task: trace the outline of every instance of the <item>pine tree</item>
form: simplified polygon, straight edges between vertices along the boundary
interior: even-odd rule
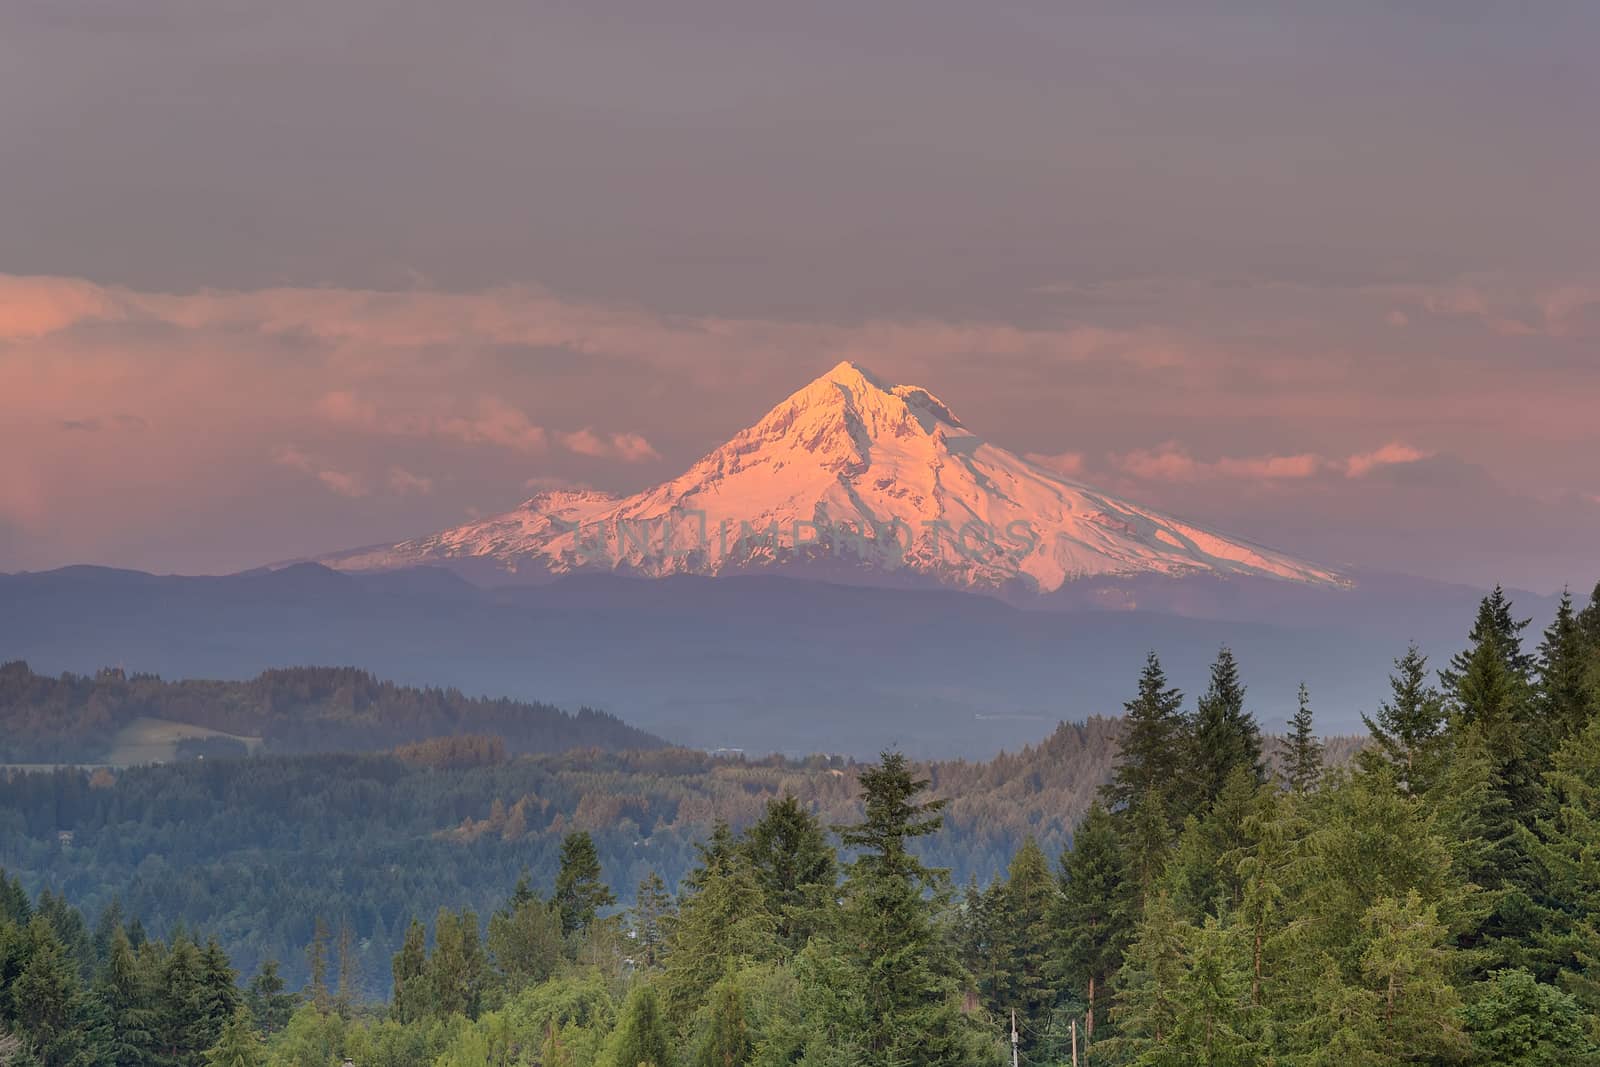
[[[669,935],[663,975],[659,984],[663,1008],[668,1018],[677,1022],[688,1020],[719,979],[747,963],[771,958],[778,953],[772,917],[763,906],[763,896],[746,859],[737,852],[728,852],[707,869],[700,880],[700,888],[684,896]]]
[[[837,859],[819,821],[790,793],[769,802],[764,814],[745,834],[741,847],[764,898],[766,908],[773,917],[778,938],[792,953],[801,949],[810,936],[820,928],[837,890]]]
[[[477,917],[473,912],[465,910],[458,915],[442,907],[436,917],[434,931],[434,951],[428,960],[425,983],[433,1013],[445,1018],[457,1014],[476,1019],[482,1005],[482,998],[487,976],[487,964],[481,947]]]
[[[157,1063],[154,1001],[155,991],[139,963],[121,926],[117,925],[111,933],[105,962],[97,976],[91,992],[92,1044],[118,1067],[152,1067]]]
[[[1249,1036],[1248,972],[1227,929],[1214,916],[1192,935],[1189,964],[1179,983],[1179,998],[1184,1007],[1177,1018],[1169,1047],[1181,1057],[1178,1062],[1206,1067],[1252,1067],[1261,1059]]]
[[[1199,703],[1193,730],[1192,766],[1198,810],[1205,811],[1214,803],[1232,771],[1238,767],[1247,768],[1258,781],[1265,781],[1260,729],[1255,719],[1244,707],[1245,689],[1239,677],[1238,666],[1230,649],[1223,647],[1212,667],[1210,687]]]
[[[569,936],[585,933],[594,922],[599,909],[616,903],[612,892],[601,880],[601,869],[596,849],[590,835],[583,830],[567,834],[561,846],[560,865],[556,881],[553,901],[561,920],[563,933]]]
[[[674,914],[673,902],[659,873],[653,870],[640,882],[635,895],[635,905],[632,911],[632,930],[639,949],[640,965],[648,970],[659,966],[664,953],[668,929]]]
[[[246,1000],[253,1019],[257,1022],[263,1034],[269,1037],[283,1030],[294,1010],[295,999],[293,995],[286,992],[286,986],[278,970],[277,960],[268,959],[264,961],[248,986]]]
[[[1564,589],[1554,621],[1545,632],[1538,653],[1538,677],[1537,686],[1541,727],[1538,747],[1541,753],[1551,753],[1566,738],[1582,732],[1600,708],[1600,701],[1591,685],[1589,675],[1595,649],[1588,645],[1574,609],[1570,593]]]
[[[205,1061],[210,1067],[262,1067],[267,1062],[260,1041],[255,1031],[248,1010],[241,1008],[226,1023],[216,1043],[206,1052]]]
[[[74,962],[67,954],[47,917],[36,912],[22,931],[22,965],[10,991],[17,1029],[38,1060],[47,1067],[71,1065],[82,1050],[82,1039],[85,1022],[84,1003]]]
[[[551,907],[539,898],[523,878],[505,905],[491,916],[488,931],[488,952],[501,984],[508,993],[544,981],[554,973],[561,962],[564,949],[560,918]]]
[[[1504,1067],[1594,1067],[1600,1064],[1600,1047],[1592,1034],[1592,1018],[1588,1018],[1572,997],[1556,988],[1540,984],[1525,970],[1509,969],[1496,972],[1464,1012],[1478,1062]]]
[[[1420,795],[1432,788],[1441,772],[1447,743],[1446,730],[1447,718],[1444,697],[1427,682],[1427,659],[1413,643],[1404,655],[1394,661],[1395,672],[1390,676],[1391,699],[1380,706],[1376,719],[1361,714],[1376,746],[1362,753],[1363,764],[1369,766],[1374,759],[1385,761],[1393,768],[1397,782],[1409,793]]]
[[[408,926],[401,949],[393,959],[392,1013],[400,1023],[411,1023],[430,1014],[431,995],[427,987],[426,929],[420,921],[413,918]]]
[[[1562,745],[1547,776],[1550,797],[1547,811],[1523,837],[1538,874],[1536,897],[1542,920],[1534,938],[1532,957],[1542,974],[1555,976],[1586,1010],[1600,1018],[1600,741],[1600,718],[1595,718],[1585,729]]]
[[[227,1022],[233,1018],[243,1004],[237,985],[237,974],[218,942],[214,939],[208,939],[206,946],[201,952],[202,1020],[197,1030],[196,1042],[201,1049],[207,1048],[216,1041]]]
[[[746,1016],[745,998],[736,976],[730,975],[713,987],[708,1006],[708,1017],[703,1028],[694,1060],[696,1067],[741,1067],[748,1062],[754,1050]]]
[[[1302,681],[1298,691],[1298,708],[1291,721],[1291,734],[1280,743],[1282,759],[1285,765],[1287,782],[1290,790],[1298,794],[1310,792],[1322,775],[1323,744],[1313,733],[1313,719],[1306,685]]]
[[[1107,982],[1119,970],[1135,919],[1130,913],[1131,887],[1127,879],[1114,819],[1098,802],[1092,805],[1075,831],[1071,848],[1061,857],[1060,894],[1055,923],[1063,938],[1056,970],[1070,989],[1083,992],[1085,1003],[1085,1048],[1094,1042],[1097,1010],[1108,999]]]
[[[1043,1023],[1046,1012],[1057,998],[1048,978],[1055,967],[1056,930],[1053,924],[1059,911],[1058,888],[1048,861],[1032,835],[1026,838],[1011,862],[1001,901],[1003,914],[998,927],[1003,934],[1000,974],[1003,982],[995,992],[994,1007],[1001,1013],[1013,1008],[1025,1019]]]
[[[929,781],[915,777],[903,754],[885,751],[879,764],[860,773],[865,812],[863,822],[837,828],[845,847],[860,850],[847,871],[843,892],[845,902],[838,949],[855,989],[860,991],[863,1022],[858,1041],[863,1055],[880,1062],[938,1065],[964,1062],[953,999],[956,987],[933,917],[934,903],[924,896],[925,890],[941,895],[945,887],[945,873],[924,867],[908,848],[912,841],[939,831],[944,800],[920,800]]]
[[[1176,824],[1181,822],[1183,809],[1174,802],[1182,798],[1173,795],[1174,785],[1182,779],[1188,723],[1181,711],[1183,695],[1177,688],[1170,687],[1157,655],[1151,651],[1139,679],[1136,698],[1126,703],[1116,767],[1104,790],[1106,801],[1113,811],[1122,811],[1152,792],[1160,793]]]
[[[1119,835],[1123,843],[1124,865],[1131,889],[1130,915],[1142,914],[1145,902],[1164,873],[1175,839],[1161,789],[1151,789],[1133,801],[1129,808],[1121,813]]]
[[[1194,930],[1181,920],[1166,891],[1159,891],[1150,897],[1117,976],[1117,990],[1112,1015],[1120,1034],[1106,1049],[1126,1061],[1177,1063],[1175,1059],[1160,1060],[1161,1053],[1174,1034],[1184,1007],[1180,990],[1187,968],[1189,939]]]
[[[1438,919],[1437,904],[1425,904],[1415,888],[1403,898],[1381,897],[1367,912],[1363,922],[1366,947],[1359,964],[1366,987],[1374,993],[1378,1009],[1376,1050],[1383,1062],[1404,1063],[1457,1059],[1465,1053],[1465,1040],[1457,1022],[1461,1001],[1451,982],[1452,965],[1448,951],[1448,932]]]
[[[610,1037],[601,1059],[602,1067],[674,1067],[673,1040],[668,1026],[661,1013],[656,994],[649,984],[645,983],[635,987],[624,1006],[619,1024]]]

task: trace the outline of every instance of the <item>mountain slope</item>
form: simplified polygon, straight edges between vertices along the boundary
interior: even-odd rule
[[[1127,502],[1060,476],[987,441],[961,423],[945,404],[921,387],[887,385],[848,361],[793,394],[677,478],[628,497],[569,491],[541,493],[507,514],[395,545],[336,554],[320,561],[342,571],[386,570],[425,564],[467,567],[511,580],[602,568],[659,577],[679,573],[715,574],[776,566],[914,576],[964,588],[1045,593],[1090,576],[1251,576],[1331,587],[1344,584],[1338,573]]]

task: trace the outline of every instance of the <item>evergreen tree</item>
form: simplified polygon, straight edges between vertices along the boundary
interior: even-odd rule
[[[1173,795],[1174,785],[1183,778],[1188,723],[1181,711],[1183,696],[1179,690],[1170,686],[1156,653],[1148,653],[1138,684],[1137,696],[1126,703],[1116,767],[1104,790],[1105,799],[1113,811],[1123,811],[1138,799],[1153,793],[1161,794],[1169,813],[1180,823],[1183,810],[1176,802],[1182,798]]]
[[[659,984],[663,1008],[669,1020],[686,1022],[720,978],[747,963],[774,957],[777,949],[772,918],[763,906],[763,896],[746,859],[736,851],[714,860],[700,880],[700,888],[684,897],[668,938],[664,972]]]
[[[860,772],[865,811],[862,823],[838,827],[844,845],[859,851],[848,868],[843,891],[845,903],[837,949],[860,997],[861,1028],[856,1042],[865,1057],[880,1062],[935,1065],[964,1063],[964,1053],[957,1032],[960,1022],[952,1001],[956,986],[933,920],[934,904],[924,896],[925,890],[941,896],[945,886],[945,873],[925,867],[908,848],[912,841],[936,833],[942,825],[943,800],[920,800],[929,781],[915,777],[903,754],[885,751],[879,763]]]
[[[1403,898],[1383,896],[1369,908],[1363,920],[1364,950],[1359,961],[1363,986],[1371,992],[1376,1011],[1374,1051],[1384,1063],[1437,1062],[1462,1058],[1466,1044],[1458,1022],[1461,1001],[1452,983],[1447,931],[1437,918],[1438,904],[1425,904],[1415,888]]]
[[[206,1052],[205,1061],[209,1067],[263,1067],[266,1061],[260,1040],[254,1029],[248,1010],[241,1008],[229,1020],[223,1028],[216,1044]]]
[[[202,993],[201,1020],[195,1037],[201,1048],[208,1048],[220,1035],[223,1028],[237,1013],[243,1003],[237,984],[237,974],[216,939],[208,939],[206,947],[200,952]]]
[[[970,878],[960,907],[957,934],[959,961],[964,970],[970,975],[980,997],[991,1009],[998,1010],[1002,1002],[1001,986],[1004,976],[1003,953],[1008,949],[1003,927],[1006,921],[1005,886],[998,878],[986,889],[980,888],[975,875]]]
[[[1376,746],[1361,753],[1365,766],[1375,759],[1385,761],[1393,768],[1397,782],[1408,792],[1419,795],[1432,788],[1441,772],[1445,756],[1447,715],[1443,696],[1427,682],[1427,659],[1413,643],[1404,655],[1394,661],[1395,670],[1390,677],[1391,699],[1380,705],[1376,720],[1363,713],[1362,718]]]
[[[201,952],[188,936],[179,931],[173,938],[160,974],[160,994],[157,1001],[156,1030],[160,1052],[164,1062],[188,1066],[200,1063],[204,1053],[215,1041],[213,1021],[208,1013],[213,991],[208,987],[205,965]]]
[[[792,794],[769,801],[764,815],[745,834],[741,847],[775,923],[776,936],[791,952],[798,951],[819,928],[837,890],[837,859],[820,823]]]
[[[1113,817],[1096,802],[1076,829],[1071,848],[1061,857],[1060,894],[1055,923],[1063,938],[1056,970],[1070,988],[1083,993],[1086,1006],[1084,1040],[1086,1049],[1094,1042],[1097,1011],[1108,999],[1107,982],[1119,970],[1135,919],[1130,913],[1131,887],[1127,879]]]
[[[639,949],[640,965],[649,970],[659,966],[665,951],[668,929],[675,913],[672,899],[659,873],[653,870],[640,882],[635,895],[635,905],[632,911],[632,930]]]
[[[1265,781],[1260,729],[1254,717],[1244,708],[1245,688],[1240,679],[1237,664],[1230,649],[1223,647],[1211,669],[1210,687],[1199,703],[1193,730],[1192,770],[1198,810],[1203,812],[1213,804],[1235,768],[1246,767],[1258,781]]]
[[[264,961],[248,986],[246,1001],[252,1017],[259,1026],[263,1034],[270,1037],[283,1029],[293,1012],[295,1004],[294,996],[286,992],[286,985],[279,974],[277,960],[268,959]]]
[[[736,976],[730,975],[717,983],[711,993],[707,1015],[694,1060],[696,1067],[740,1067],[749,1062],[754,1050],[746,1015],[745,997]]]
[[[1306,685],[1301,682],[1298,692],[1298,708],[1291,721],[1291,731],[1288,737],[1280,742],[1282,759],[1285,765],[1287,783],[1291,791],[1300,794],[1310,791],[1321,777],[1322,771],[1323,745],[1313,732],[1313,719]]]
[[[1180,919],[1167,892],[1161,889],[1150,896],[1116,979],[1117,990],[1112,1015],[1120,1035],[1106,1046],[1109,1051],[1129,1061],[1176,1064],[1176,1059],[1161,1057],[1175,1031],[1184,1008],[1180,988],[1188,967],[1188,941],[1194,930]]]
[[[97,976],[91,992],[92,1044],[112,1063],[120,1067],[152,1067],[157,1063],[155,1027],[157,1023],[154,1005],[155,991],[139,963],[122,927],[118,924],[111,933],[105,962]]]
[[[1001,1015],[1013,1008],[1025,1019],[1042,1026],[1056,998],[1049,979],[1055,967],[1056,930],[1053,924],[1059,911],[1058,890],[1045,855],[1032,836],[1028,836],[1013,858],[1000,902],[1002,913],[997,929],[1000,934],[1000,983],[994,992],[993,1006]]]
[[[11,990],[11,1004],[20,1038],[44,1067],[67,1067],[81,1054],[85,1007],[74,962],[65,951],[46,915],[35,913],[22,932],[22,965]]]
[[[1133,801],[1130,807],[1121,814],[1119,836],[1123,843],[1124,865],[1131,889],[1130,915],[1141,914],[1146,901],[1165,871],[1175,841],[1161,790],[1151,789]]]
[[[1533,766],[1540,754],[1534,740],[1529,675],[1519,666],[1529,658],[1521,652],[1518,632],[1525,622],[1504,626],[1498,620],[1502,610],[1485,597],[1470,636],[1470,647],[1452,658],[1450,669],[1439,673],[1445,688],[1453,727],[1459,729],[1470,726],[1478,729],[1496,762],[1496,770],[1515,812],[1520,815],[1532,809],[1536,787]]]
[[[1600,708],[1600,700],[1591,684],[1590,671],[1595,649],[1588,642],[1574,610],[1570,593],[1564,589],[1554,621],[1545,632],[1538,651],[1538,670],[1537,693],[1540,706],[1540,726],[1539,751],[1550,754],[1566,738],[1582,732]]]
[[[668,1026],[660,1010],[656,994],[647,982],[636,986],[628,998],[618,1025],[607,1043],[601,1062],[604,1067],[674,1067],[673,1040]]]
[[[402,947],[394,958],[392,967],[393,981],[391,1000],[393,1015],[402,1023],[413,1022],[430,1014],[431,994],[427,987],[427,970],[426,929],[420,921],[413,918],[408,926]]]
[[[1547,811],[1523,837],[1538,874],[1536,897],[1541,919],[1530,955],[1542,975],[1556,977],[1587,1011],[1600,1019],[1600,759],[1600,757],[1600,717],[1560,747],[1547,778],[1550,798]]]
[[[1479,1062],[1505,1067],[1595,1067],[1600,1063],[1600,1048],[1591,1032],[1592,1022],[1571,996],[1558,989],[1537,983],[1527,971],[1509,968],[1494,973],[1464,1013]]]
[[[433,953],[428,960],[425,981],[432,1013],[445,1018],[456,1014],[476,1019],[482,1005],[482,997],[487,976],[487,965],[480,942],[477,916],[469,910],[458,915],[442,907],[435,920]]]
[[[1177,1062],[1204,1067],[1252,1067],[1260,1061],[1259,1051],[1249,1037],[1248,972],[1227,929],[1214,916],[1193,934],[1189,963],[1178,987],[1183,1009],[1176,1020],[1169,1048],[1180,1056]]]
[[[500,981],[507,993],[544,981],[556,971],[562,960],[564,949],[560,918],[553,909],[533,892],[524,877],[504,906],[491,916],[488,931],[488,953]]]
[[[559,870],[556,881],[553,901],[561,920],[563,933],[569,936],[586,932],[595,920],[599,909],[616,903],[612,892],[601,880],[601,868],[592,837],[584,830],[567,834],[562,843]]]

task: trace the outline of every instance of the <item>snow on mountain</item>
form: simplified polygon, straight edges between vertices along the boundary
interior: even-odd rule
[[[1077,578],[1147,574],[1268,577],[1316,585],[1345,584],[1334,571],[1095,491],[990,443],[963,425],[944,403],[921,387],[886,384],[847,360],[804,387],[676,478],[628,497],[585,491],[542,492],[506,514],[389,547],[340,553],[320,561],[339,570],[372,570],[431,564],[495,569],[509,580],[595,569],[659,576],[686,572],[708,574],[791,565],[907,574],[965,588],[1050,592]]]

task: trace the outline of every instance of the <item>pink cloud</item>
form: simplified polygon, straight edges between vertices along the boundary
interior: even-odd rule
[[[389,488],[398,495],[427,495],[433,492],[434,484],[431,478],[415,474],[400,467],[392,467],[389,473],[388,480]]]
[[[345,497],[355,498],[367,495],[368,491],[359,475],[330,468],[319,459],[295,445],[287,445],[276,450],[272,458],[279,465],[311,476],[328,490]]]
[[[1375,450],[1350,456],[1345,462],[1345,473],[1348,478],[1360,478],[1381,467],[1414,463],[1432,457],[1433,453],[1420,450],[1400,442],[1391,442]]]
[[[1168,442],[1153,449],[1139,449],[1111,457],[1112,463],[1121,472],[1138,480],[1177,483],[1189,483],[1217,479],[1264,483],[1306,481],[1326,474],[1341,473],[1348,478],[1361,478],[1381,467],[1413,463],[1435,455],[1400,442],[1392,442],[1374,450],[1340,458],[1331,458],[1308,452],[1294,454],[1220,458],[1208,461],[1196,459],[1186,448],[1175,442]]]
[[[588,427],[577,431],[560,435],[561,442],[568,450],[581,455],[600,458],[614,458],[629,462],[642,462],[659,459],[659,452],[640,434],[622,432],[603,437]]]

